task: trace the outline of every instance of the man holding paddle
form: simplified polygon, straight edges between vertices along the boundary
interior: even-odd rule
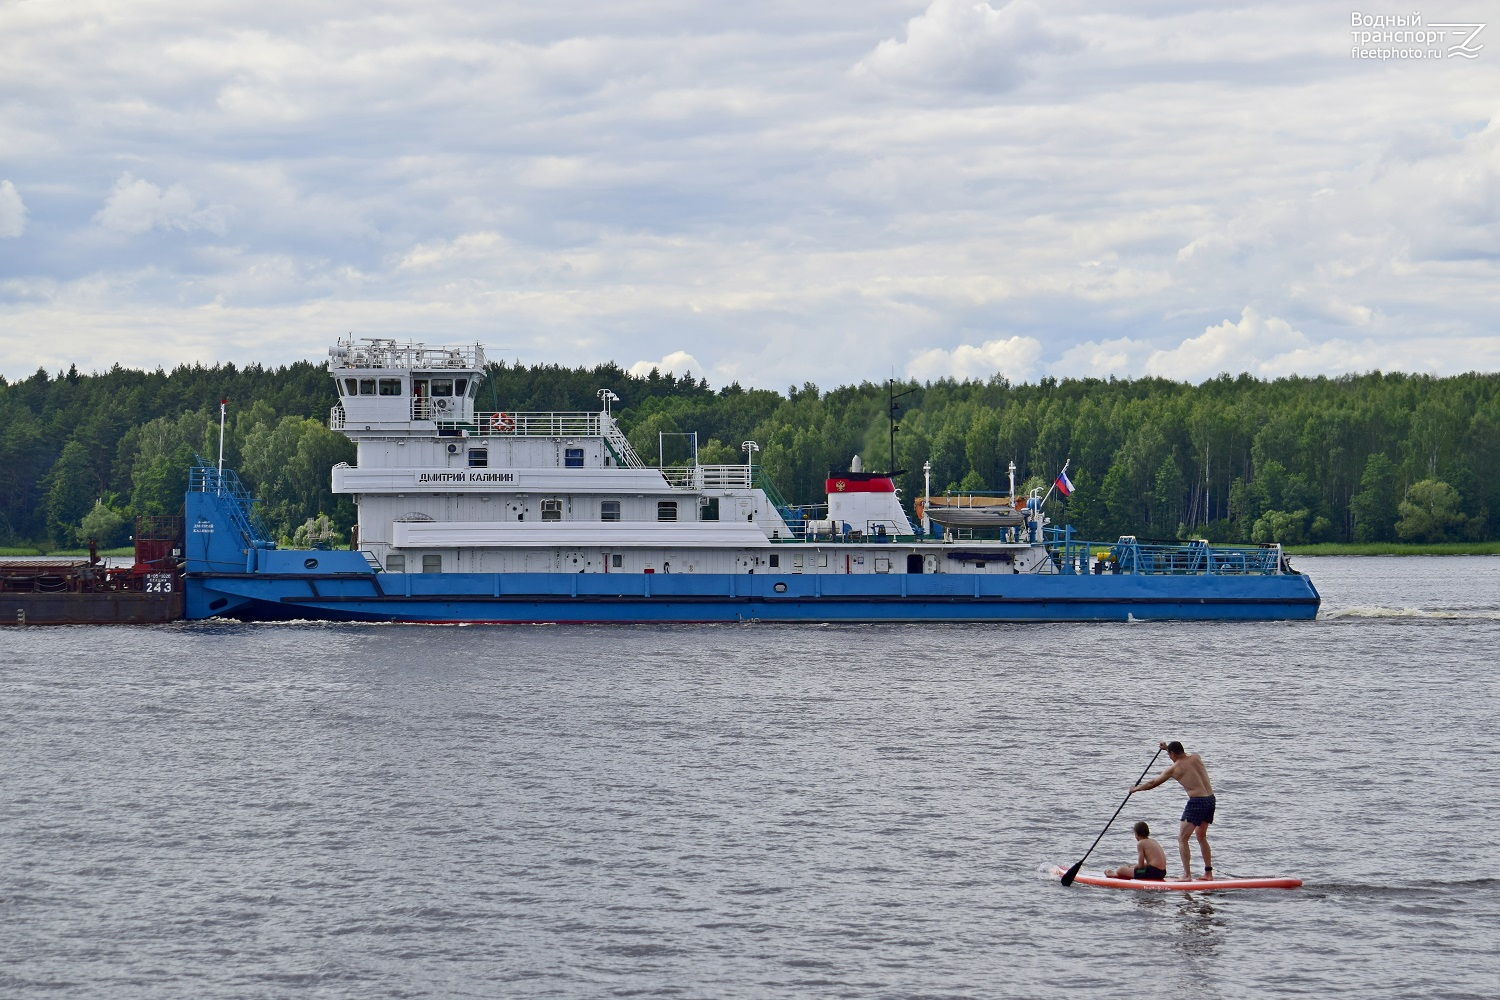
[[[1159,775],[1151,780],[1139,783],[1130,788],[1130,794],[1155,788],[1171,779],[1177,780],[1190,797],[1182,815],[1179,834],[1179,846],[1186,880],[1192,880],[1190,857],[1190,838],[1196,834],[1204,864],[1205,873],[1201,880],[1213,880],[1212,856],[1207,837],[1207,829],[1214,819],[1215,797],[1206,769],[1199,754],[1187,754],[1179,741],[1160,743],[1161,749],[1166,750],[1173,763]]]

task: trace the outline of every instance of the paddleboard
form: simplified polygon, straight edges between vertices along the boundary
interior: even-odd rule
[[[1075,878],[1074,882],[1105,888],[1151,891],[1191,891],[1237,889],[1290,889],[1302,886],[1301,879],[1286,877],[1254,878],[1217,878],[1213,880],[1196,880],[1192,881],[1174,880],[1158,881],[1114,878],[1099,872],[1080,872]],[[1061,878],[1066,872],[1065,868],[1055,866],[1051,871],[1054,876]]]

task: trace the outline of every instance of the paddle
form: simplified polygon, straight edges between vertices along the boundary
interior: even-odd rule
[[[1084,856],[1063,875],[1061,881],[1062,885],[1066,887],[1071,885],[1079,873],[1084,862],[1100,841],[1131,796],[1129,792],[1106,824],[1104,828]],[[1135,784],[1139,784],[1149,772],[1162,751],[1159,748]]]

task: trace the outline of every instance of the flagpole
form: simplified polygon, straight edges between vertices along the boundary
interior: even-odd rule
[[[224,444],[225,422],[227,403],[227,399],[221,397],[221,414],[219,444],[218,465],[218,476],[222,479]]]
[[[1056,486],[1056,477],[1052,483],[1042,501],[1043,505],[1049,499]],[[1070,458],[1064,461],[1065,463],[1059,475],[1059,477],[1065,474],[1070,464]]]

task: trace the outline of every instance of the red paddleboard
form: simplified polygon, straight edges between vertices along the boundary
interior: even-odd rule
[[[1080,872],[1075,878],[1074,882],[1105,888],[1151,891],[1184,891],[1238,889],[1290,889],[1302,886],[1301,879],[1286,877],[1254,878],[1218,878],[1211,880],[1170,880],[1161,881],[1115,878],[1099,872]],[[1052,874],[1060,878],[1065,874],[1065,869],[1054,866]]]

